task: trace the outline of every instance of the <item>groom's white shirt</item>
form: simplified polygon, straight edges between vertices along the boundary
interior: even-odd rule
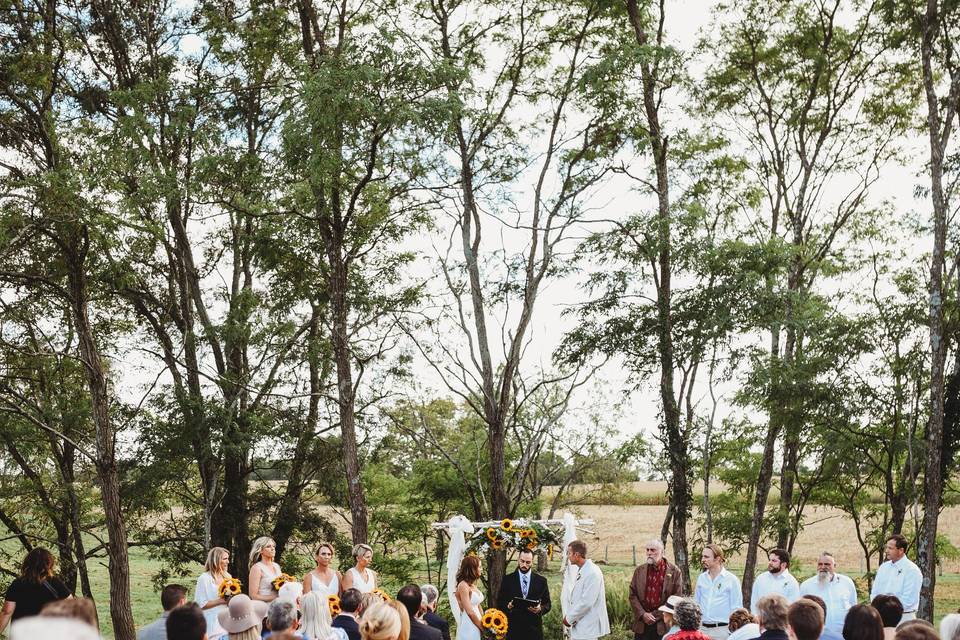
[[[574,640],[588,640],[609,634],[610,628],[606,605],[605,588],[602,572],[589,558],[580,568],[569,596],[565,616],[570,626],[570,637]]]

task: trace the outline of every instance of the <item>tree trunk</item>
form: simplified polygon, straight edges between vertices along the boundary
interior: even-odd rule
[[[348,285],[348,267],[343,257],[339,239],[329,236],[333,241],[328,243],[327,249],[329,264],[329,293],[331,312],[331,332],[334,360],[336,366],[339,416],[340,420],[344,466],[348,487],[348,500],[352,521],[352,539],[355,544],[368,542],[368,518],[366,501],[362,482],[355,422],[355,394],[349,342],[347,289]]]
[[[115,433],[110,419],[108,385],[101,356],[89,320],[85,257],[87,238],[86,229],[81,228],[72,238],[66,238],[63,243],[70,248],[66,254],[73,316],[79,342],[79,349],[87,373],[95,435],[96,468],[108,538],[108,564],[111,619],[116,640],[135,640],[135,630],[131,606],[128,546],[120,498],[120,488],[115,455]]]
[[[929,421],[926,432],[926,456],[923,522],[917,548],[919,565],[923,574],[917,617],[932,621],[934,614],[934,597],[936,574],[935,548],[943,485],[941,462],[943,437],[944,395],[944,370],[948,344],[944,331],[943,278],[947,229],[947,204],[942,182],[944,157],[957,107],[957,88],[960,83],[960,74],[951,77],[951,89],[945,115],[941,122],[939,99],[935,89],[936,78],[933,70],[934,46],[941,23],[940,8],[937,0],[927,0],[921,47],[923,77],[928,109],[928,131],[930,142],[930,168],[934,237],[929,288],[929,308],[931,371]]]

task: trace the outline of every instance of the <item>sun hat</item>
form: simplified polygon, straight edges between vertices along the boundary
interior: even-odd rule
[[[665,604],[659,607],[658,610],[667,613],[673,614],[676,604],[680,602],[683,598],[679,596],[675,595],[670,595]]]
[[[253,601],[245,594],[239,594],[230,598],[226,609],[218,613],[218,620],[223,629],[230,633],[240,633],[260,624],[266,614],[268,604],[261,601]]]

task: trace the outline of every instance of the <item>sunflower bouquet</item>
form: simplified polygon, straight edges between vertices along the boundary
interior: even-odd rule
[[[375,588],[371,593],[376,595],[380,597],[385,603],[389,603],[391,601],[391,597],[383,590],[379,588]]]
[[[491,608],[486,610],[481,618],[481,624],[484,630],[484,634],[485,638],[501,640],[505,637],[508,627],[508,620],[506,614],[500,610],[495,608]]]
[[[286,573],[282,573],[274,579],[271,583],[273,590],[279,592],[280,588],[285,584],[289,582],[294,582],[297,580],[292,576]]]
[[[327,602],[330,612],[332,618],[340,614],[342,610],[339,596],[335,594],[327,595]]]
[[[242,592],[242,584],[237,578],[229,578],[221,582],[218,588],[218,593],[219,597],[229,601],[229,598]]]

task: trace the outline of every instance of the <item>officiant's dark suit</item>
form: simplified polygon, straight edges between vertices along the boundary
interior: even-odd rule
[[[551,604],[549,590],[546,578],[533,572],[532,567],[527,573],[528,579],[526,596],[523,592],[522,573],[518,570],[506,575],[503,580],[497,601],[497,608],[506,613],[508,617],[508,628],[506,640],[543,640],[542,619],[550,610]],[[532,613],[525,607],[507,608],[513,598],[524,598],[530,600],[539,600],[541,609],[540,613]],[[532,553],[526,552],[520,555],[520,562],[524,564],[532,563]]]

